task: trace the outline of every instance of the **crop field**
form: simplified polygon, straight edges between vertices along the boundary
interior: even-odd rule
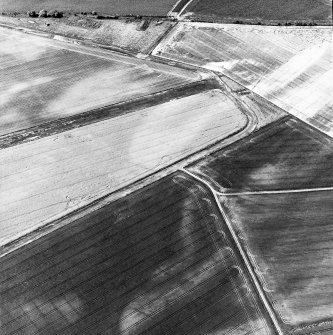
[[[187,9],[187,12],[192,12],[200,17],[204,16],[214,18],[228,18],[260,20],[275,20],[289,21],[302,20],[307,21],[311,20],[328,21],[332,21],[332,2],[328,0],[271,0],[194,0]]]
[[[0,105],[2,112],[0,116],[0,135],[27,128],[59,118],[88,111],[95,108],[145,96],[180,86],[193,81],[198,80],[199,76],[189,71],[178,70],[170,67],[119,55],[113,53],[100,51],[85,47],[72,45],[3,28],[0,31],[0,84],[2,88],[0,94]]]
[[[333,191],[313,190],[293,193],[283,192],[279,194],[242,194],[226,197],[220,196],[221,202],[228,212],[234,227],[252,260],[253,264],[260,279],[281,320],[290,327],[302,329],[302,325],[311,324],[317,324],[321,321],[333,320],[333,266],[332,262],[333,252],[333,236],[332,231],[333,209]]]
[[[298,120],[284,120],[224,149],[216,152],[186,168],[190,172],[202,178],[214,188],[225,214],[248,257],[285,333],[307,334],[310,328],[314,331],[324,327],[331,327],[333,319],[332,281],[333,269],[331,250],[333,239],[331,224],[333,217],[333,175],[331,167],[333,162],[333,140]]]
[[[154,54],[170,59],[184,61],[190,64],[198,65],[226,75],[290,113],[310,124],[329,135],[333,136],[333,116],[332,112],[333,98],[331,91],[331,83],[333,79],[333,33],[331,27],[270,27],[208,24],[193,23],[180,25],[174,30],[173,34],[154,50]]]
[[[49,0],[18,0],[14,1],[10,0],[0,0],[0,11],[5,12],[26,12],[30,10],[34,10],[38,11],[42,9],[77,12],[88,11],[96,11],[104,14],[123,15],[127,15],[131,14],[138,15],[149,15],[166,16],[176,2],[177,0],[129,0],[73,0],[69,1],[65,0],[59,0],[55,1]]]
[[[2,299],[0,310],[1,328],[5,335],[56,334],[120,334],[126,335],[145,334],[194,334],[265,335],[274,334],[258,300],[237,253],[233,251],[234,246],[226,226],[214,202],[210,201],[210,193],[183,174],[177,173],[154,184],[89,214],[6,256],[1,258],[0,290]]]
[[[255,1],[177,0],[98,1],[0,0],[0,14],[0,25],[0,313],[0,335],[316,335],[333,334],[333,229],[333,30],[327,26],[282,25],[287,20],[330,22],[332,5],[328,0]],[[70,11],[62,18],[35,18],[24,12],[40,9]],[[134,14],[117,20],[102,20],[86,14],[92,10],[102,14]],[[244,18],[246,24],[203,23],[210,19],[225,23]],[[144,21],[137,14],[159,16]]]
[[[2,165],[0,182],[2,191],[0,198],[1,215],[0,224],[0,245],[12,240],[41,225],[55,216],[63,215],[93,200],[149,175],[219,141],[242,131],[247,126],[247,118],[232,101],[221,90],[211,90],[202,93],[182,98],[75,129],[16,146],[0,150],[0,158]]]
[[[333,172],[331,168],[333,163],[333,141],[321,135],[312,132],[299,122],[291,120],[272,127],[259,135],[238,144],[233,145],[226,149],[216,152],[204,160],[191,166],[190,171],[197,173],[216,187],[217,191],[224,192],[237,192],[274,191],[287,189],[294,190],[301,189],[333,187]]]

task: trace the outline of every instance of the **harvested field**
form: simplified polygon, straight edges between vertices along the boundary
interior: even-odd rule
[[[265,99],[264,99],[259,96],[233,80],[225,76],[220,76],[220,82],[225,89],[238,103],[242,105],[245,109],[250,118],[255,125],[255,129],[252,131],[257,131],[266,126],[272,123],[288,116],[286,112],[280,108],[270,103]]]
[[[225,215],[244,250],[278,318],[284,334],[308,334],[328,327],[332,333],[333,315],[332,283],[333,269],[331,250],[333,239],[331,224],[333,217],[333,140],[296,119],[287,119],[279,122],[265,128],[226,148],[212,154],[187,168],[192,173],[202,178],[215,189]]]
[[[0,84],[2,88],[0,95],[0,105],[3,112],[0,117],[0,135],[26,128],[59,118],[88,111],[95,108],[149,95],[183,85],[201,78],[193,72],[179,70],[170,67],[119,55],[105,51],[70,44],[21,33],[16,31],[2,28],[0,32]]]
[[[221,140],[245,130],[248,121],[246,117],[226,94],[218,90],[211,90],[206,92],[175,100],[69,131],[43,138],[39,140],[0,150],[0,158],[2,165],[0,182],[2,190],[0,200],[1,215],[0,224],[0,246],[42,225],[56,217],[64,215],[102,196],[141,179]]]
[[[325,21],[332,22],[332,2],[329,0],[279,0],[231,0],[194,0],[187,9],[187,12],[192,12],[199,17],[216,18],[232,18],[237,19],[264,20],[299,21]]]
[[[20,17],[0,16],[0,22],[6,24],[24,27],[29,29],[40,30],[52,34],[57,34],[69,37],[106,45],[136,53],[147,53],[155,44],[170,28],[174,23],[167,21],[152,20],[147,29],[143,31],[138,29],[142,20],[137,20],[129,22],[122,20],[97,20],[80,16],[72,16],[59,19],[42,18],[34,19],[27,17]]]
[[[0,12],[26,12],[30,10],[34,10],[38,11],[42,9],[76,12],[89,11],[96,11],[100,13],[114,15],[128,15],[132,14],[137,15],[147,15],[166,16],[169,11],[177,1],[173,0],[125,0],[71,0],[70,2],[67,0],[59,0],[55,1],[51,0],[18,0],[14,1],[10,0],[0,0]]]
[[[28,335],[36,333],[54,335],[72,334],[107,335],[164,334],[177,335],[194,334],[265,335],[274,334],[237,253],[233,251],[234,247],[226,225],[209,193],[183,174],[177,173],[118,201],[105,206],[0,259],[1,268],[0,281],[1,303],[0,312],[2,332],[7,335]]]
[[[333,209],[333,191],[314,191],[308,192],[286,193],[276,194],[240,194],[236,196],[220,196],[221,203],[226,210],[234,228],[249,256],[260,280],[277,314],[287,330],[299,330],[303,334],[314,333],[318,329],[329,327],[332,333],[333,307],[333,262],[333,236],[332,231]],[[318,327],[308,326],[310,324],[318,325]]]
[[[179,25],[172,35],[154,51],[154,54],[174,60],[180,60],[216,71],[226,75],[280,107],[329,135],[333,136],[333,95],[331,94],[333,77],[333,33],[331,27],[272,27],[204,24],[195,23]]]
[[[289,121],[270,127],[268,130],[213,154],[201,161],[192,165],[189,170],[198,174],[213,184],[216,189],[221,192],[247,192],[281,190],[287,189],[291,190],[315,188],[333,187],[333,141],[320,134],[312,132],[299,122]]]

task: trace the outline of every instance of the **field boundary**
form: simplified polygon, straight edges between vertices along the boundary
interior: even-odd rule
[[[269,100],[262,95],[252,90],[252,87],[248,87],[243,84],[236,79],[231,77],[224,73],[210,69],[209,69],[203,65],[193,64],[184,60],[175,60],[166,56],[161,55],[159,53],[173,37],[177,33],[177,29],[181,29],[181,25],[175,26],[173,31],[169,35],[167,40],[164,39],[152,52],[152,56],[157,59],[160,58],[165,60],[165,62],[172,62],[176,65],[181,64],[190,68],[195,68],[199,70],[204,69],[209,72],[218,77],[225,77],[233,81],[243,88],[243,89],[248,91],[264,100],[268,103],[284,111],[284,112],[297,119],[311,128],[319,132],[327,138],[332,139],[332,137],[328,133],[303,119],[296,115],[304,114],[300,111],[295,109],[295,114],[293,114],[286,109],[286,104],[282,102],[283,106],[279,106],[275,103]],[[208,24],[213,26],[217,24],[208,23],[204,23],[194,22],[189,25],[202,25],[204,26]],[[330,29],[326,26],[322,27],[326,29]],[[312,29],[309,26],[308,29]]]
[[[252,281],[256,289],[260,299],[266,310],[273,324],[278,335],[283,335],[283,332],[279,324],[279,322],[271,305],[271,304],[267,298],[265,293],[254,271],[246,253],[238,239],[237,235],[233,229],[229,219],[227,215],[219,201],[217,196],[217,192],[211,187],[209,183],[194,174],[190,172],[185,168],[180,171],[182,171],[189,176],[205,186],[209,190],[213,197],[216,205],[225,221],[229,231],[238,250],[249,274]]]
[[[314,188],[300,189],[295,189],[273,190],[263,191],[235,192],[225,193],[217,191],[215,192],[219,195],[224,196],[255,195],[284,194],[301,193],[316,192],[329,191],[333,191],[333,186],[331,187]]]
[[[219,88],[220,87],[211,80],[202,80],[200,81],[174,87],[171,89],[159,92],[146,96],[128,100],[118,103],[97,108],[77,114],[66,117],[60,118],[31,127],[0,136],[0,150],[36,140],[49,136],[65,132],[70,130],[117,117],[137,111],[147,107],[155,106],[173,99],[180,99],[197,93]]]
[[[94,206],[105,200],[104,205],[111,201],[114,201],[126,195],[166,176],[202,158],[247,136],[255,129],[255,125],[249,122],[249,116],[244,111],[244,107],[239,110],[246,116],[247,121],[243,128],[237,130],[224,138],[219,138],[203,148],[195,150],[191,153],[167,165],[163,166],[148,174],[135,180],[130,181],[126,184],[117,189],[111,191],[103,192],[93,197],[87,198],[85,201],[74,207],[69,211],[62,212],[43,221],[38,226],[26,231],[23,235],[13,236],[12,240],[9,241],[0,246],[0,258],[47,234],[52,231],[59,228],[71,222],[71,218],[85,210],[84,215],[94,210]],[[68,218],[67,223],[62,222]]]
[[[277,331],[278,335],[291,334],[321,334],[322,331],[332,330],[333,319],[323,320],[299,326],[292,327],[288,330],[282,330],[280,323],[276,316],[277,312],[274,312],[273,305],[267,297],[265,289],[260,282],[257,275],[245,250],[242,246],[236,233],[233,228],[228,216],[220,202],[217,196],[222,196],[228,198],[228,196],[247,195],[279,194],[306,192],[310,192],[333,191],[333,187],[308,189],[275,191],[268,191],[229,193],[225,193],[219,192],[212,187],[209,182],[203,179],[195,173],[188,171],[187,167],[183,167],[181,171],[203,184],[208,188],[213,195],[215,201],[225,221],[243,260],[256,288],[260,298],[266,309]],[[318,328],[323,327],[323,329],[312,330],[314,327]],[[285,324],[282,318],[281,316],[282,323]]]

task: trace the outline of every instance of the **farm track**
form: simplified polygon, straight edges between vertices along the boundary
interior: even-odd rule
[[[239,192],[218,192],[207,179],[203,179],[197,174],[185,168],[184,171],[210,189],[229,228],[261,298],[276,328],[278,334],[289,334],[289,330],[301,334],[308,334],[307,328],[313,330],[325,327],[318,334],[324,333],[330,330],[329,309],[323,308],[332,301],[321,294],[321,289],[331,293],[331,266],[329,261],[321,261],[321,249],[330,254],[331,232],[329,226],[330,214],[329,210],[333,187],[271,191]],[[286,266],[283,271],[287,274],[293,264],[304,264],[296,267],[295,271],[302,272],[297,279],[298,284],[292,284],[280,274],[281,267],[270,269],[270,261],[261,257],[266,257],[272,261],[274,265],[277,260],[273,252],[261,255],[261,245],[264,245],[267,238],[279,238],[281,243],[276,243],[276,248],[279,248],[279,264]],[[308,214],[303,214],[295,209],[291,210],[290,203],[294,203],[297,209],[299,205],[297,198],[304,199],[309,196],[314,199],[313,209],[307,209]],[[265,225],[270,221],[277,221],[282,214],[287,222],[291,214],[293,219],[282,228],[278,229],[273,224],[267,229]],[[256,233],[248,233],[256,216],[261,222],[262,229]],[[309,311],[317,311],[316,318],[308,319],[313,313],[308,312],[298,313],[301,305],[304,309],[306,303]],[[288,285],[289,293],[285,297],[271,287],[278,285],[275,281],[279,281],[279,289],[284,291]],[[308,283],[315,280],[321,288],[311,290],[307,292]],[[322,225],[314,230],[315,226],[308,218],[309,214],[314,221],[319,216],[318,220]],[[261,219],[258,210],[264,213],[273,212],[271,215],[265,214],[270,219]],[[284,242],[285,230],[290,231],[290,242]],[[276,196],[286,209],[281,211],[276,204]],[[285,310],[286,300],[295,307]],[[291,229],[291,223],[299,221],[300,228],[295,224]],[[303,243],[299,236],[312,241]],[[267,209],[262,208],[264,196]],[[300,289],[305,297],[297,295]],[[300,317],[303,325],[297,323]],[[312,201],[308,201],[308,206],[312,206]],[[248,201],[247,205],[242,204],[242,201]],[[327,314],[327,326],[324,319]],[[299,220],[301,214],[304,221]],[[280,244],[285,246],[282,251]],[[312,255],[311,262],[307,259]],[[322,205],[320,199],[325,199]],[[285,197],[292,197],[289,201]],[[268,249],[274,248],[272,244]],[[288,299],[290,293],[293,297]],[[292,272],[288,276],[293,277]],[[242,210],[243,214],[238,214]],[[319,206],[323,207],[318,210]]]
[[[247,195],[255,195],[274,194],[286,194],[299,193],[316,192],[329,191],[333,190],[333,187],[323,187],[321,188],[317,188],[297,189],[292,189],[276,190],[264,191],[244,192],[246,191],[240,192],[234,192],[236,193],[230,192],[231,193],[215,192],[219,195],[225,196],[226,195],[230,196]]]
[[[296,116],[314,127],[330,136],[331,123],[330,106],[332,104],[329,85],[332,74],[332,66],[330,61],[332,50],[332,32],[329,27],[311,28],[307,27],[303,28],[246,26],[195,23],[184,23],[173,29],[173,33],[154,50],[153,54],[171,61],[187,63],[192,66],[202,67],[224,75],[234,80],[251,91],[270,101],[289,113]],[[311,93],[320,91],[317,95]]]
[[[254,269],[253,271],[253,260],[249,258],[246,253],[246,249],[242,245],[242,241],[239,240],[239,238],[235,232],[232,224],[229,219],[229,214],[227,214],[218,198],[223,196],[228,197],[249,196],[256,195],[260,196],[269,195],[289,194],[306,193],[321,192],[332,191],[333,187],[328,187],[306,188],[300,188],[296,190],[292,189],[276,190],[260,191],[262,190],[254,191],[250,191],[232,192],[228,193],[220,192],[213,188],[209,181],[203,179],[198,175],[190,171],[186,168],[184,168],[189,162],[188,158],[191,156],[191,160],[197,159],[205,153],[206,156],[209,152],[216,151],[218,147],[218,142],[224,146],[229,142],[230,143],[237,141],[239,141],[244,138],[244,136],[259,132],[256,134],[260,134],[260,130],[258,131],[258,123],[259,125],[258,117],[255,113],[249,112],[251,113],[244,113],[247,114],[247,122],[245,127],[239,132],[231,135],[221,142],[221,140],[214,141],[206,146],[199,150],[201,152],[195,152],[186,157],[176,161],[173,164],[173,168],[170,170],[167,169],[167,166],[163,167],[162,170],[171,172],[178,169],[179,170],[185,174],[191,178],[189,179],[194,179],[205,186],[213,195],[214,200],[214,204],[219,207],[219,212],[226,223],[228,228],[228,233],[231,233],[231,239],[236,243],[237,249],[241,256],[241,262],[244,261],[248,272],[260,298],[261,303],[265,306],[265,308],[269,315],[271,321],[274,325],[274,327],[278,334],[282,334],[283,333],[280,327],[279,322],[276,316],[276,312],[267,298],[267,293],[265,290],[268,288],[262,282],[260,283],[261,278],[258,279],[258,275]],[[53,320],[53,325],[60,328],[59,324],[61,324],[61,328],[67,321],[67,326],[62,329],[66,332],[70,331],[71,323],[73,324],[77,321],[72,321],[79,316],[78,315],[81,307],[77,307],[80,300],[76,294],[71,295],[70,291],[65,297],[64,300],[59,300],[62,294],[59,294],[51,299],[50,301],[55,301],[50,304],[46,301],[42,302],[38,300],[38,296],[30,295],[30,293],[24,292],[24,297],[27,297],[27,299],[35,299],[32,305],[27,304],[26,308],[33,312],[29,318],[35,318],[33,324],[35,325],[24,326],[22,327],[22,323],[24,324],[27,320],[25,315],[18,311],[23,307],[17,306],[15,307],[12,312],[15,316],[14,320],[9,322],[5,322],[5,326],[12,330],[9,334],[21,334],[22,329],[24,329],[30,329],[26,331],[36,331],[37,328],[40,331],[46,331],[50,325],[43,324],[36,327],[36,323],[41,322],[42,318],[40,317],[36,318],[36,315],[41,312],[35,307],[37,306],[41,306],[43,307],[38,307],[41,311],[41,308],[46,308],[51,311],[51,314],[56,314],[58,313],[63,314],[61,305],[62,307],[68,310],[71,310],[68,317],[66,321],[63,321],[63,316]],[[185,313],[186,308],[178,307],[182,304],[176,301],[179,301],[179,296],[177,299],[171,300],[176,312],[173,312],[168,316],[161,321],[160,321],[158,316],[160,312],[159,310],[155,313],[151,313],[149,309],[143,305],[143,303],[139,301],[139,307],[145,312],[138,312],[138,307],[134,307],[134,308],[130,310],[130,314],[139,321],[132,325],[130,320],[127,326],[130,330],[129,324],[132,327],[138,326],[138,332],[140,332],[144,329],[144,332],[147,333],[151,332],[153,334],[156,329],[162,324],[168,321],[164,321],[168,319],[171,323],[174,322],[177,327],[184,326],[188,333],[188,329],[194,329],[196,327],[192,325],[194,328],[190,328],[190,321],[192,317],[189,313],[180,324],[176,322],[171,320],[175,320],[172,313]],[[64,130],[74,130],[74,128],[80,127],[84,125],[88,125],[94,122],[99,122],[102,120],[107,120],[115,116],[112,108],[110,111],[109,107],[105,107],[107,108],[100,109],[93,112],[89,112],[75,116],[74,118],[69,117],[61,120],[64,124],[59,126],[59,129],[67,124],[69,128]],[[28,131],[31,131],[27,137],[23,134],[27,131],[25,130],[20,133],[15,133],[2,137],[4,140],[3,147],[9,147],[13,145],[21,144],[26,141],[33,140],[38,138],[39,139],[45,136],[51,136],[59,133],[56,132],[47,133],[48,129],[52,130],[55,124],[57,124],[58,120],[47,124],[49,125],[44,124]],[[102,325],[102,317],[109,321],[114,325],[110,327],[115,327],[116,323],[106,313],[102,312],[102,309],[109,306],[103,306],[101,310],[94,311],[86,317],[88,321],[87,320],[87,324],[91,327],[92,323],[95,327],[97,325],[101,328],[98,328],[101,333],[109,331],[109,329],[105,329],[105,325]],[[28,248],[32,245],[33,241],[37,242],[37,237],[39,240],[39,242],[51,237],[52,229],[46,234],[45,232],[39,235],[38,236],[39,232],[35,234],[29,235],[28,239],[24,243],[20,245],[18,250],[15,246],[15,242],[13,245],[13,248],[9,249],[9,257],[14,256],[13,252],[16,248],[15,252],[20,253],[21,248]],[[123,115],[125,110],[128,114],[128,107],[134,103],[138,103],[142,104],[142,108],[147,107],[146,105],[150,100],[148,96],[143,99],[139,99],[138,101],[131,101],[128,106],[127,103],[113,106],[116,108],[118,114],[116,116],[119,117]],[[244,112],[244,108],[246,108],[246,104],[240,98],[239,100],[239,95],[231,90],[229,90],[230,98],[237,107]],[[205,87],[205,81],[194,84],[189,84],[179,87],[186,87],[188,90],[188,96],[194,93],[198,93],[201,89]],[[160,102],[160,98],[162,102],[166,102],[168,99],[170,91],[166,91],[156,94],[159,96],[154,95],[153,97],[156,97],[156,104]],[[213,310],[212,311],[213,316],[207,317],[202,319],[205,324],[219,314],[214,315],[215,311],[214,307],[208,304],[207,306],[209,310]],[[156,303],[156,296],[154,292],[149,298],[151,300],[152,306],[159,308],[160,304]],[[146,326],[144,326],[149,318],[154,320],[155,316],[157,318],[153,325],[147,326],[148,328],[145,328]],[[259,334],[259,330],[263,334],[268,334],[268,332],[264,332],[260,327],[256,330],[252,330],[251,334],[255,335]],[[30,288],[34,290],[38,288],[35,286],[34,282],[30,277],[26,280],[31,284]],[[129,189],[132,184],[138,181],[138,180],[132,179],[128,185],[126,185],[121,189]],[[201,293],[196,292],[192,298],[199,299],[197,300],[202,302]],[[186,303],[186,297],[193,293],[185,293],[184,295],[180,296]],[[82,203],[75,208],[87,210],[82,207],[87,205]],[[12,328],[11,322],[18,322],[19,326]],[[140,177],[139,179],[147,180],[150,174]],[[211,293],[213,297],[220,290],[214,291],[215,289],[214,287]],[[216,277],[224,283],[226,279],[223,277],[218,276]],[[99,199],[104,195],[102,191],[95,199]],[[91,302],[94,303],[99,299],[96,295]],[[173,288],[177,291],[177,288],[181,294],[183,287],[179,290],[179,284],[178,289],[175,285]],[[49,273],[50,279],[52,275],[57,275],[57,269],[54,273]],[[87,248],[87,254],[82,254],[82,261],[84,257],[90,253]],[[239,304],[239,299],[243,299],[238,297],[237,300],[235,297],[235,304]],[[154,171],[151,175],[155,174],[158,179],[158,171]],[[115,192],[113,190],[110,194],[110,189],[108,189],[108,195],[109,195]],[[14,289],[13,289],[14,294],[21,291]],[[235,330],[235,335],[240,335],[239,331]],[[7,315],[5,311],[5,317],[10,316],[10,311]],[[44,279],[37,277],[40,275],[36,275],[36,278],[40,278],[38,280],[46,280]],[[86,118],[88,115],[92,115],[89,120]],[[215,74],[215,78],[219,78],[216,76],[217,72],[211,72]],[[42,129],[45,135],[40,135]],[[6,254],[3,254],[2,258],[6,258]],[[8,305],[10,306],[9,310],[13,308],[13,305]],[[98,115],[101,111],[104,116]],[[71,211],[69,217],[71,217],[71,214],[76,214]],[[49,222],[52,225],[53,220],[49,220]],[[92,201],[93,197],[88,201],[88,203]],[[81,281],[79,285],[85,285]],[[129,316],[126,316],[122,318],[124,320]],[[85,329],[90,329],[91,332],[93,328],[84,328]],[[275,121],[277,125],[281,120],[279,121]],[[193,278],[199,274],[195,273]],[[48,330],[48,334],[50,331],[52,335],[52,330]],[[67,216],[63,213],[62,215],[67,218]],[[193,242],[196,243],[196,242],[200,243],[200,240]],[[19,137],[19,142],[14,142],[18,139]],[[220,301],[215,303],[218,304],[222,302]],[[102,283],[105,283],[105,280],[103,279]],[[19,280],[16,284],[19,286]],[[199,281],[198,283],[199,287],[201,284]],[[0,312],[3,312],[0,306]],[[201,313],[201,310],[195,313]],[[60,224],[58,227],[62,229]],[[54,286],[51,290],[55,290]],[[125,330],[124,334],[128,334]],[[40,136],[40,137],[35,138],[35,136]],[[62,275],[64,273],[58,272]],[[85,291],[89,294],[91,292]],[[2,249],[5,250],[6,246]],[[206,273],[209,273],[208,269]],[[193,291],[191,288],[189,291]],[[228,297],[228,295],[222,297]],[[58,307],[52,307],[56,305]],[[235,311],[236,309],[239,307],[235,307]],[[235,312],[235,315],[239,312]],[[222,327],[220,325],[216,327]],[[105,270],[103,273],[106,274]],[[56,232],[52,234],[57,234]],[[8,299],[7,303],[10,301]],[[222,84],[222,81],[219,82]],[[89,208],[88,204],[87,209]],[[223,254],[220,255],[223,257]],[[231,310],[234,312],[234,309]],[[263,127],[266,125],[262,125]],[[196,288],[194,291],[198,289]],[[179,306],[176,304],[180,304]],[[140,322],[142,325],[140,326]],[[1,144],[1,137],[0,142]],[[76,49],[76,47],[73,48]],[[174,90],[177,91],[177,89]],[[266,127],[269,128],[269,126]],[[24,241],[24,235],[23,238]],[[209,280],[206,281],[209,282]],[[57,332],[58,335],[58,329]]]
[[[333,158],[332,141],[328,141],[321,133],[316,134],[300,122],[289,119],[273,125],[276,127],[266,128],[260,133],[255,133],[243,143],[236,143],[228,148],[215,153],[205,159],[190,166],[191,171],[197,173],[212,184],[219,193],[243,193],[291,190],[325,189],[333,186],[333,176],[330,167]]]
[[[324,332],[331,328],[330,311],[330,300],[332,268],[329,258],[321,255],[330,254],[332,238],[330,224],[332,216],[332,207],[333,181],[330,167],[332,159],[332,141],[317,131],[312,131],[299,121],[290,120],[275,127],[249,138],[246,144],[236,144],[185,168],[192,175],[209,185],[216,196],[227,221],[235,231],[235,235],[244,251],[255,276],[284,334],[292,332],[299,334],[307,334],[316,330]],[[313,281],[317,283],[315,287],[310,286]],[[279,141],[283,144],[280,148]]]
[[[50,123],[17,133],[11,134],[2,138],[4,150],[9,149],[13,144],[17,148],[18,152],[22,152],[21,146],[36,143],[34,151],[34,157],[35,163],[29,162],[25,171],[19,171],[15,166],[22,158],[26,163],[29,159],[28,156],[12,160],[10,164],[11,174],[2,174],[7,181],[5,182],[6,188],[12,194],[16,193],[19,197],[14,201],[10,196],[3,200],[12,206],[21,203],[23,198],[31,204],[25,218],[25,222],[29,222],[41,210],[46,212],[59,213],[57,216],[51,216],[47,218],[42,215],[42,225],[46,225],[62,215],[65,216],[71,211],[76,210],[87,205],[87,204],[116,191],[121,190],[125,187],[149,177],[154,173],[158,173],[165,169],[168,171],[175,171],[179,166],[183,166],[196,159],[223,146],[239,140],[258,130],[258,128],[265,124],[259,124],[258,115],[252,111],[252,107],[249,109],[248,105],[236,93],[229,90],[227,95],[237,109],[246,115],[246,122],[235,132],[224,134],[223,139],[220,135],[213,139],[209,138],[206,133],[218,132],[218,126],[208,127],[203,135],[205,139],[199,147],[183,154],[175,159],[175,161],[165,165],[166,160],[170,158],[169,154],[163,154],[163,151],[167,149],[167,145],[159,154],[158,164],[154,163],[155,159],[145,158],[143,162],[138,162],[130,168],[130,176],[134,173],[136,177],[127,178],[125,171],[122,176],[118,176],[120,181],[127,179],[126,184],[121,183],[114,187],[114,182],[109,180],[110,172],[106,173],[107,168],[113,160],[108,158],[106,141],[110,141],[109,136],[103,135],[99,129],[112,124],[111,114],[116,113],[118,117],[114,118],[115,122],[123,117],[127,119],[131,119],[130,113],[124,114],[122,112],[130,106],[126,104],[115,105],[116,110],[106,108],[98,109],[94,112],[83,113],[78,115],[56,120]],[[185,69],[177,68],[177,74],[186,77],[190,73],[192,81],[184,86],[188,88],[188,96],[181,99],[190,99],[191,95],[202,90],[206,84],[205,90],[209,93],[208,87],[215,88],[214,80],[218,82],[216,87],[221,87],[225,91],[225,83],[209,71],[202,74],[194,72],[189,72]],[[85,47],[72,45],[66,45],[66,50],[77,52],[90,56],[95,55],[103,58],[107,60],[110,59],[134,65],[137,61],[117,54],[111,54],[102,50],[94,50]],[[33,199],[32,201],[31,194],[35,192],[35,186],[45,182],[49,178],[55,178],[51,184],[47,186],[45,190],[37,196],[32,197],[37,200],[43,196],[47,204],[44,208],[39,208]],[[95,169],[87,171],[88,167],[91,166],[91,157],[85,158],[81,151],[84,149],[87,155],[95,151],[97,154],[100,151],[104,153],[102,161],[101,159],[98,174]],[[51,185],[59,185],[59,183],[64,184],[68,183],[64,192],[69,193],[68,197],[56,203],[53,199],[49,204],[48,199],[52,192],[58,194],[63,187],[54,187],[50,188]],[[78,152],[73,156],[72,154],[64,155],[62,148],[56,148],[56,150],[52,150],[59,140],[68,142],[66,147],[70,148],[76,146]],[[169,75],[171,66],[146,61],[154,70],[157,69]],[[30,174],[25,186],[19,187],[15,180],[18,176],[26,173]],[[149,99],[141,99],[134,102],[138,103],[141,101],[143,105],[139,106],[140,114],[147,115],[143,106]],[[103,141],[102,150],[87,150],[87,147],[94,147],[98,141]],[[45,170],[46,166],[50,166],[50,160],[53,155],[59,156],[56,160],[57,163],[52,165],[52,170]],[[120,150],[124,150],[127,144],[117,141],[112,144]],[[45,152],[40,152],[39,148],[45,145],[47,146],[56,140],[56,144],[51,144],[52,148],[48,148]],[[7,220],[12,220],[16,221],[20,216],[15,209],[16,217],[9,217],[7,214],[3,217]],[[60,48],[64,47],[62,42],[51,41],[52,45]],[[66,161],[66,179],[61,178],[63,166]],[[82,176],[82,183],[78,178],[81,174],[72,174],[79,170],[86,171]],[[145,148],[144,152],[148,153],[155,150],[153,145]],[[83,193],[77,199],[74,190],[79,188]],[[168,101],[168,96],[171,92],[165,91],[165,101]],[[35,173],[41,169],[45,169],[36,177]],[[29,230],[22,235],[27,234],[29,240],[31,236]],[[64,211],[56,209],[60,206],[65,206]],[[73,132],[77,132],[81,134],[77,139]],[[208,78],[206,80],[194,82],[200,78]],[[19,195],[18,189],[24,189],[23,193]],[[79,168],[77,160],[83,160]],[[106,187],[102,181],[98,181],[100,177],[105,181]],[[22,236],[15,235],[15,241],[17,237],[20,240]],[[127,156],[121,155],[119,159],[123,159]],[[33,226],[38,232],[40,227]],[[57,124],[58,130],[52,127]],[[151,140],[158,141],[156,136]],[[284,114],[277,113],[280,118]],[[92,132],[94,132],[93,140],[91,140],[92,136]],[[137,172],[133,172],[136,165]],[[8,185],[10,179],[12,181],[10,186]],[[25,187],[33,188],[29,191]],[[218,115],[216,110],[214,118]],[[181,98],[180,89],[179,91],[179,98]],[[66,129],[60,130],[65,125]],[[172,126],[169,131],[174,131]],[[198,129],[194,127],[192,132]],[[156,95],[157,101],[160,97]],[[86,185],[82,184],[84,179]],[[121,131],[126,131],[126,129],[121,129]],[[10,233],[5,230],[5,234]],[[73,181],[71,176],[75,177]],[[9,209],[8,213],[13,210]],[[95,186],[91,185],[95,182]],[[172,94],[177,93],[173,91]],[[135,109],[133,104],[132,108]],[[153,170],[151,170],[153,164]],[[47,178],[41,176],[47,176]]]
[[[201,155],[215,147],[220,142],[224,144],[246,134],[253,125],[224,94],[218,91],[208,91],[153,107],[99,122],[90,125],[9,148],[0,150],[4,167],[2,174],[2,185],[7,194],[1,201],[8,208],[2,214],[1,222],[8,227],[3,229],[4,237],[7,243],[21,232],[33,229],[45,224],[51,220],[50,215],[64,215],[96,199],[120,189],[170,166],[186,160],[193,155]],[[203,107],[208,111],[208,100],[211,104],[211,111],[203,117],[201,112]],[[179,112],[179,106],[183,104],[187,101],[185,110]],[[225,113],[219,112],[220,107]],[[24,179],[24,184],[19,181]],[[64,198],[65,193],[68,197]]]
[[[323,190],[315,192],[278,193],[247,195],[219,195],[220,202],[227,212],[233,226],[237,231],[241,242],[251,260],[252,265],[281,323],[291,332],[306,334],[311,330],[324,330],[326,326],[332,328],[332,318],[331,314],[332,270],[331,258],[332,232],[331,226],[332,214],[332,190]]]
[[[232,251],[233,242],[217,208],[204,184],[198,184],[181,171],[172,175],[104,207],[16,251],[0,259],[5,270],[0,277],[3,302],[0,310],[3,329],[7,335],[26,334],[32,330],[51,334],[70,334],[73,329],[92,335],[111,331],[116,334],[154,334],[158,332],[185,334],[213,330],[228,330],[229,335],[272,335],[270,322],[256,297],[238,254]],[[22,279],[25,283],[24,287],[20,284]]]
[[[1,84],[3,88],[1,95],[1,107],[6,110],[6,114],[0,117],[0,134],[2,135],[19,130],[29,128],[43,123],[107,106],[152,95],[156,93],[198,81],[202,79],[198,73],[171,68],[165,65],[123,56],[118,54],[83,46],[76,46],[57,41],[6,30],[1,30],[0,37],[3,46],[1,69]]]
[[[0,149],[3,149],[57,134],[84,126],[130,113],[149,107],[167,102],[171,99],[175,99],[206,91],[217,87],[218,86],[211,81],[207,81],[206,80],[192,83],[182,86],[172,88],[166,91],[158,92],[151,95],[136,99],[128,100],[124,102],[78,114],[64,118],[60,118],[31,128],[28,128],[5,135],[0,136]]]
[[[271,305],[267,299],[264,291],[260,283],[257,278],[250,261],[247,255],[245,250],[242,246],[233,227],[227,214],[223,208],[218,198],[219,193],[206,181],[195,174],[190,172],[188,169],[184,168],[182,171],[190,176],[194,179],[203,184],[209,189],[222,216],[228,227],[228,229],[232,236],[233,240],[237,247],[238,251],[239,251],[253,282],[259,296],[269,315],[278,335],[283,335],[283,332],[276,317],[275,313]]]

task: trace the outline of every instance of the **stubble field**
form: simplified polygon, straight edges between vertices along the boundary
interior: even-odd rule
[[[333,36],[331,27],[271,27],[251,26],[204,24],[198,23],[186,24],[177,27],[174,31],[153,53],[169,59],[184,61],[188,63],[201,66],[226,75],[290,113],[328,134],[333,135],[333,119],[332,115],[333,97],[331,93],[331,83],[333,79],[333,65],[332,61],[333,49]]]
[[[145,61],[80,46],[72,45],[7,29],[0,29],[0,84],[2,88],[0,95],[0,107],[4,111],[0,116],[0,135],[27,128],[55,119],[88,111],[92,109],[146,96],[197,80],[199,76],[188,71],[175,70],[167,66],[152,64]]]
[[[0,158],[2,162],[1,181],[1,195],[0,244],[4,244],[44,224],[56,216],[64,215],[104,195],[130,184],[230,136],[241,132],[247,125],[247,118],[226,94],[218,90],[212,90],[182,98],[75,129],[16,146],[0,150]]]

